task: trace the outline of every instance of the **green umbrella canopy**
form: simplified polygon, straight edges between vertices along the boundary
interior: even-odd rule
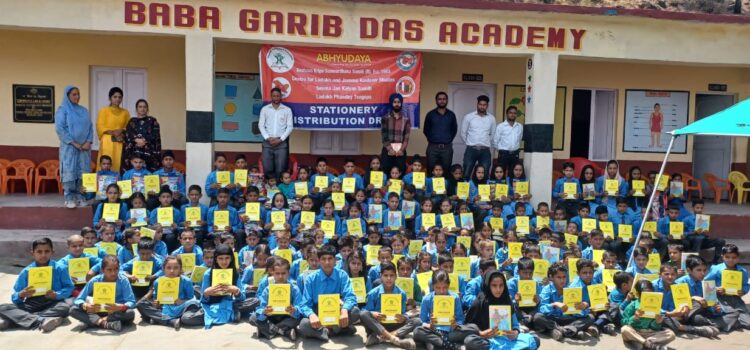
[[[750,137],[750,99],[747,99],[724,110],[694,122],[680,129],[673,130],[671,133],[676,136],[683,135],[705,135],[728,136]]]

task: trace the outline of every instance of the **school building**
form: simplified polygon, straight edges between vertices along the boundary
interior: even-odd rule
[[[506,105],[514,104],[523,107],[526,132],[523,159],[532,176],[531,191],[536,200],[549,200],[553,169],[570,156],[597,160],[620,159],[623,174],[634,164],[647,171],[657,169],[663,156],[649,129],[655,101],[660,101],[664,131],[681,126],[750,96],[750,17],[508,3],[474,0],[275,0],[203,0],[161,1],[42,0],[4,2],[0,7],[0,150],[0,158],[40,161],[57,158],[58,139],[53,124],[26,118],[15,119],[14,86],[53,87],[55,108],[62,103],[64,86],[72,84],[81,88],[82,102],[95,118],[98,110],[108,104],[106,92],[114,85],[125,89],[125,106],[134,116],[136,99],[146,98],[162,127],[162,149],[173,149],[187,166],[187,183],[203,184],[215,152],[246,153],[251,161],[259,158],[261,143],[229,142],[215,139],[215,79],[223,73],[258,74],[261,45],[359,48],[423,52],[421,88],[421,117],[434,106],[435,92],[448,91],[451,109],[460,117],[475,109],[477,95],[491,96],[490,112],[501,122]],[[380,131],[313,131],[296,129],[290,137],[290,151],[301,164],[309,164],[321,154],[329,157],[331,165],[339,168],[345,155],[356,155],[360,166],[366,169],[367,155],[381,153]],[[748,140],[713,137],[689,137],[676,147],[667,170],[701,174],[708,171],[725,178],[729,170],[747,171]],[[408,154],[424,154],[428,142],[420,130],[412,130]],[[463,146],[459,137],[455,138],[456,162],[461,163]],[[665,150],[669,136],[661,135],[660,142]]]

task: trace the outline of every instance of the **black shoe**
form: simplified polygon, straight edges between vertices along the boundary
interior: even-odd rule
[[[341,329],[341,330],[339,334],[344,336],[348,336],[355,335],[356,333],[356,329],[352,326],[348,326],[348,327]]]
[[[181,327],[181,322],[179,318],[172,320],[170,320],[170,324],[175,330],[179,330]]]
[[[292,328],[284,332],[284,336],[285,336],[290,340],[293,342],[297,340],[297,333],[296,328]]]
[[[105,326],[105,329],[112,330],[119,332],[122,330],[122,325],[121,321],[114,321],[112,322],[107,322]]]

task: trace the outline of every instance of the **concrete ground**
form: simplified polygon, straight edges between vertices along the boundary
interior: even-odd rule
[[[334,339],[325,345],[316,340],[306,339],[291,343],[278,337],[272,341],[260,340],[254,336],[256,329],[246,322],[213,327],[207,331],[201,328],[182,329],[178,331],[166,327],[141,323],[140,317],[136,315],[135,326],[128,327],[120,334],[99,330],[76,331],[77,321],[70,319],[52,333],[46,334],[36,331],[11,330],[3,332],[0,338],[3,349],[33,349],[37,350],[56,349],[84,349],[88,348],[109,349],[146,349],[169,348],[192,349],[229,348],[262,349],[364,349],[365,331],[361,326],[357,326],[357,335]],[[748,349],[749,332],[735,332],[721,335],[716,339],[679,337],[669,345],[671,349],[702,350],[714,346],[719,346],[731,349]],[[605,349],[627,349],[619,335],[614,337],[603,334],[599,340],[557,342],[547,337],[542,337],[541,349],[592,349],[597,347]],[[26,263],[15,259],[0,259],[0,302],[9,302],[13,284],[20,269],[19,264]],[[370,349],[387,349],[392,348],[385,344],[372,347]],[[750,302],[750,297],[745,301]]]

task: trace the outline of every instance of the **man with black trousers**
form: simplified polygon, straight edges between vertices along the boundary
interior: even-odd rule
[[[426,114],[423,131],[428,141],[428,146],[426,151],[427,165],[429,174],[431,172],[435,164],[440,164],[446,171],[452,163],[453,153],[452,143],[458,131],[456,117],[453,111],[447,109],[448,99],[447,93],[441,91],[436,94],[435,98],[437,107]]]

